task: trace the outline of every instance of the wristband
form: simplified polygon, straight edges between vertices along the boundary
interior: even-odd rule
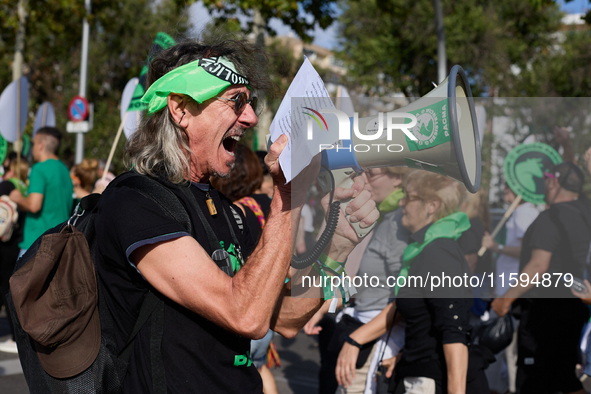
[[[336,287],[333,287],[332,279],[328,285],[326,278],[330,276],[336,276],[339,280],[337,285],[342,297],[343,305],[347,303],[352,295],[356,294],[355,287],[351,284],[345,282],[344,277],[346,276],[345,267],[345,262],[339,262],[322,253],[314,265],[315,270],[320,273],[323,284],[324,299],[327,300],[332,299],[329,309],[329,313],[335,313],[338,301],[336,294]]]
[[[504,245],[502,244],[498,244],[497,247],[499,253],[503,253],[502,252],[504,248]]]
[[[346,342],[360,349],[361,349],[363,345],[360,344],[353,339],[348,335],[345,338],[345,342]]]
[[[344,272],[345,264],[347,262],[339,262],[322,253],[319,257],[318,260],[324,267],[329,269],[329,270],[333,275],[337,275],[337,276]]]

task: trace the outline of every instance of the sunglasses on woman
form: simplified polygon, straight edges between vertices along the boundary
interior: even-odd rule
[[[412,195],[408,194],[405,190],[403,197],[402,197],[405,201],[407,203],[414,201],[419,201],[423,200],[417,195]]]
[[[234,103],[236,113],[241,113],[246,105],[250,104],[254,112],[256,112],[256,110],[258,99],[256,96],[249,99],[248,100],[248,96],[245,92],[241,92],[233,98],[228,98],[218,97],[218,99],[228,101],[233,101]]]

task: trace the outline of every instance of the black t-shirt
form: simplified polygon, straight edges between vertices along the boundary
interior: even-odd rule
[[[585,218],[591,216],[589,209],[583,200],[575,200],[575,201],[553,204],[547,210],[542,212],[529,227],[524,236],[522,244],[523,245],[520,257],[520,272],[530,260],[534,249],[540,249],[553,253],[547,273],[551,274],[555,273],[570,274],[578,278],[583,278],[586,258],[591,240],[591,232]],[[539,286],[532,288],[526,293],[525,297],[573,297],[570,291],[562,282],[556,283],[557,276],[552,276],[550,287]],[[538,277],[539,281],[542,282],[542,277]]]
[[[15,189],[15,187],[13,183],[7,180],[5,180],[0,182],[0,196],[6,195],[8,196],[9,195],[11,191]]]
[[[106,189],[101,198],[96,223],[99,258],[98,265],[99,278],[105,285],[105,301],[114,318],[117,329],[117,343],[120,348],[124,345],[136,321],[143,298],[150,287],[129,259],[131,253],[142,246],[189,235],[182,225],[167,215],[158,204],[134,190],[123,186]],[[262,393],[262,384],[259,374],[248,358],[250,340],[223,329],[202,317],[169,300],[165,302],[162,353],[169,393]],[[207,220],[226,250],[233,244],[227,221],[221,209],[225,210],[246,257],[255,246],[247,229],[241,232],[229,208],[230,201],[211,188],[209,193],[218,211],[216,217],[210,216],[206,203],[206,192],[193,183],[190,188]],[[127,393],[151,393],[150,326],[149,322],[140,330],[135,343],[123,389]],[[195,210],[177,186],[170,187],[187,209],[198,241],[208,254],[212,253],[207,237]]]
[[[398,310],[406,321],[405,344],[401,362],[397,368],[397,376],[417,376],[433,378],[440,381],[444,378],[445,362],[442,344],[457,343],[469,344],[469,313],[472,303],[471,289],[460,286],[456,288],[453,284],[431,290],[430,285],[401,287],[396,300]],[[437,238],[427,245],[411,264],[408,277],[419,276],[423,278],[423,282],[429,284],[432,276],[468,277],[469,269],[461,249],[456,241],[448,238]],[[423,242],[428,225],[411,236],[410,242]]]
[[[573,372],[579,357],[578,345],[582,328],[588,317],[588,309],[579,299],[574,297],[569,289],[553,275],[549,287],[543,287],[542,275],[538,279],[542,285],[529,290],[518,302],[521,307],[521,316],[518,339],[518,366],[533,369],[542,376],[536,383],[548,392],[569,392],[578,390],[581,386]],[[589,208],[584,200],[580,199],[575,201],[553,204],[536,218],[524,235],[520,260],[520,272],[530,260],[534,249],[541,249],[552,253],[550,264],[546,273],[572,274],[574,277],[583,278],[586,258],[591,238],[591,233],[588,226],[590,214]]]
[[[485,228],[480,218],[476,217],[469,220],[471,225],[469,229],[462,233],[457,242],[465,255],[478,253],[482,245],[482,239],[485,232]],[[490,251],[488,251],[482,256],[478,256],[476,266],[474,272],[475,274],[479,273],[492,272],[492,257]]]

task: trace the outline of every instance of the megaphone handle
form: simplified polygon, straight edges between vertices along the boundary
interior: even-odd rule
[[[335,183],[335,187],[340,187],[348,189],[352,187],[354,183],[353,176],[354,178],[355,173],[349,169],[347,170],[330,170],[332,171]],[[346,215],[346,209],[348,205],[352,199],[348,199],[341,202],[341,208],[345,216],[345,217],[356,232],[359,238],[364,238],[372,230],[375,225],[375,223],[368,227],[363,228],[360,226],[360,222],[351,223],[349,219],[350,219],[350,215]]]
[[[502,227],[509,218],[513,212],[517,207],[522,199],[522,195],[518,195],[514,200],[508,210],[506,211],[501,220],[497,225],[491,234],[491,237],[494,238],[498,233]],[[482,246],[480,250],[478,252],[478,256],[481,256],[480,257],[485,253],[487,249],[486,247]]]

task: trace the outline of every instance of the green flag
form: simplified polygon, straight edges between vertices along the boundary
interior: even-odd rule
[[[147,104],[140,102],[145,92],[146,75],[148,70],[148,66],[156,54],[175,45],[176,43],[174,39],[165,33],[161,32],[158,32],[145,65],[142,69],[139,77],[139,81],[137,85],[129,105],[127,111],[141,111],[147,109]]]
[[[8,145],[6,140],[0,135],[0,165],[4,162],[5,158],[6,158]],[[5,171],[7,170],[6,168]]]

